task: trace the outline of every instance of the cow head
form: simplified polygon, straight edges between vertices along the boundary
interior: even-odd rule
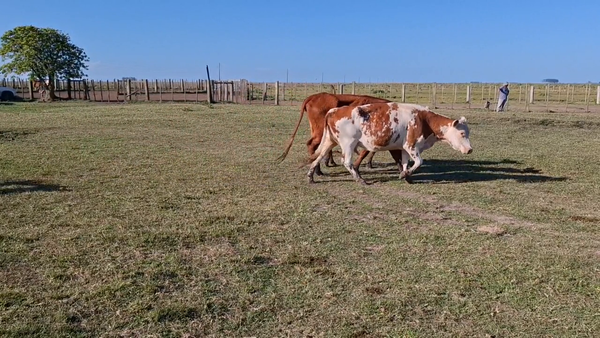
[[[453,148],[458,151],[464,154],[470,154],[473,150],[470,143],[469,136],[469,129],[467,125],[466,117],[461,117],[460,119],[452,121],[451,123],[441,129],[443,134],[442,141],[447,143]]]

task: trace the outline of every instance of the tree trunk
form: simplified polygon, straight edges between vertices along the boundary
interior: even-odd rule
[[[54,82],[54,78],[53,76],[49,76],[48,79],[48,95],[49,101],[53,101],[56,99]]]
[[[70,79],[68,77],[67,80],[67,99],[70,100],[72,99],[72,84]]]

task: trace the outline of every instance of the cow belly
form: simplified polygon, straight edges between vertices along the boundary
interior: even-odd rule
[[[364,133],[361,136],[359,143],[362,147],[370,151],[384,151],[398,149],[402,149],[406,139],[406,132],[401,130],[394,130],[390,136],[387,143],[383,144],[377,140]]]

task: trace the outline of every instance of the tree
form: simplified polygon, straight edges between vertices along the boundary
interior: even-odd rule
[[[68,35],[55,29],[30,26],[20,26],[4,33],[0,39],[0,55],[4,64],[0,66],[0,71],[6,76],[12,73],[19,75],[27,73],[31,80],[43,82],[47,79],[49,95],[51,100],[55,99],[54,84],[54,79],[75,79],[87,76],[83,71],[88,69],[87,63],[89,59],[83,49],[71,43]]]

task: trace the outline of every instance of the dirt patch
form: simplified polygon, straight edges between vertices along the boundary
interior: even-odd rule
[[[8,131],[0,131],[0,143],[9,142],[19,140],[24,138],[31,134],[35,134],[36,132],[37,131],[25,130],[10,130]]]
[[[600,218],[596,217],[580,216],[571,216],[570,219],[574,221],[584,222],[589,223],[600,223]]]
[[[506,234],[506,230],[501,228],[497,226],[481,226],[477,228],[478,233],[479,232],[497,236],[501,236],[505,234]]]

